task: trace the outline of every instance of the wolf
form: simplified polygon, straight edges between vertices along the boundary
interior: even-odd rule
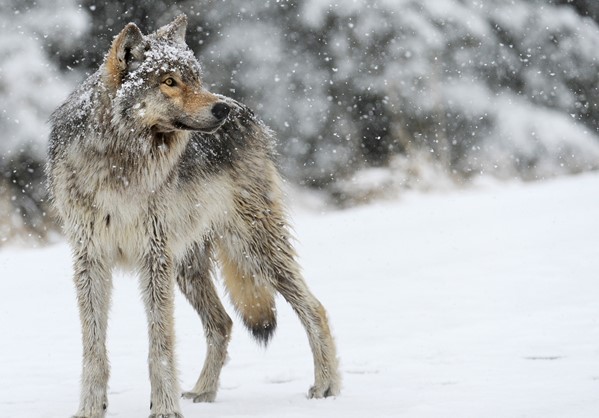
[[[306,331],[313,356],[315,380],[308,393],[310,399],[340,394],[338,360],[325,309],[306,286],[296,259],[281,190],[282,179],[276,167],[273,134],[246,106],[232,99],[206,91],[200,65],[185,41],[187,21],[183,14],[151,34],[144,35],[134,23],[128,24],[115,38],[100,68],[80,85],[52,115],[47,172],[49,194],[73,253],[74,279],[82,329],[83,352],[80,403],[76,418],[95,418],[106,416],[109,369],[106,347],[106,334],[113,270],[122,266],[137,272],[148,322],[149,348],[148,362],[151,387],[150,417],[182,417],[174,348],[173,307],[175,283],[199,315],[207,343],[206,359],[196,385],[182,396],[197,402],[212,402],[215,398],[233,323],[220,301],[212,279],[215,265],[219,266],[232,304],[257,341],[266,345],[276,328],[275,294],[280,293],[297,314]]]

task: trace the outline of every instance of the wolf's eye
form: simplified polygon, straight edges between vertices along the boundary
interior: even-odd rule
[[[175,80],[171,77],[169,77],[163,81],[163,83],[170,87],[172,87],[176,85],[177,84]]]

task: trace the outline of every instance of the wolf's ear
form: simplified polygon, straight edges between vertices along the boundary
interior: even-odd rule
[[[157,37],[175,42],[179,44],[185,44],[185,37],[187,26],[187,18],[185,14],[181,14],[175,18],[172,22],[160,28],[156,32]]]
[[[138,27],[133,23],[129,23],[114,39],[110,50],[107,56],[105,64],[108,84],[117,89],[120,84],[124,75],[143,59],[143,53],[142,48],[138,48],[143,43],[143,35]]]

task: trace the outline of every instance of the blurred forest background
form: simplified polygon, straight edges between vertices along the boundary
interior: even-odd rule
[[[43,171],[50,114],[78,83],[99,67],[113,37],[131,20],[147,33],[170,21],[176,14],[187,13],[189,20],[187,40],[204,67],[205,79],[211,90],[244,101],[278,133],[281,168],[291,183],[319,190],[340,207],[363,202],[408,188],[426,189],[467,183],[480,176],[529,180],[599,169],[599,1],[591,0],[267,0],[151,0],[0,0],[0,241],[22,236],[44,238],[51,224],[44,199]]]

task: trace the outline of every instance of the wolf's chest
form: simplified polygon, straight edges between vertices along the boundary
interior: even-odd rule
[[[148,202],[132,194],[128,197],[121,193],[116,193],[102,188],[95,194],[93,216],[93,231],[94,241],[101,245],[102,250],[116,263],[131,266],[135,265],[142,257],[148,240],[147,233],[147,220],[150,215]]]
[[[167,242],[169,251],[176,260],[183,257],[192,243],[203,240],[212,231],[219,228],[232,212],[232,190],[225,180],[215,178],[208,182],[199,182],[163,188],[147,195],[141,194],[116,192],[109,189],[101,189],[95,194],[96,208],[95,220],[97,235],[119,264],[133,265],[143,256],[152,237],[153,224],[159,223],[162,237]]]

